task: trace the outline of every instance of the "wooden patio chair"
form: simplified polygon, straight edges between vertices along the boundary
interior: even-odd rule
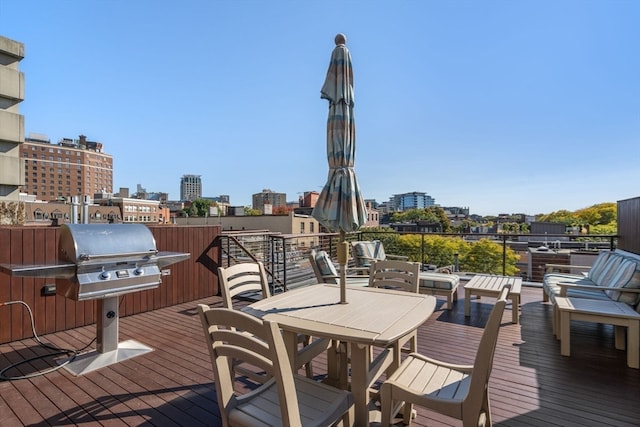
[[[371,264],[369,274],[369,287],[380,287],[418,293],[419,289],[420,263],[394,260],[374,260]],[[417,352],[417,331],[413,331],[415,332],[398,342],[398,349],[404,351]],[[403,350],[406,343],[409,343],[409,348]]]
[[[291,368],[282,336],[277,323],[262,320],[242,312],[225,308],[210,308],[204,304],[198,307],[215,376],[216,394],[223,426],[331,426],[341,421],[344,426],[353,426],[354,414],[353,397],[350,392],[338,389],[294,373]],[[255,365],[269,374],[270,379],[256,388],[243,393],[244,387],[234,387],[235,378],[232,366],[237,359]]]
[[[339,284],[339,274],[333,262],[326,251],[316,251],[312,249],[309,254],[309,262],[319,283]],[[352,286],[368,286],[369,280],[367,274],[369,270],[367,269],[356,269],[355,272],[364,274],[353,274],[353,269],[349,269],[346,276],[346,284]]]
[[[363,267],[367,268],[370,267],[371,263],[376,260],[392,260],[407,261],[409,257],[400,255],[388,254],[385,251],[383,243],[377,239],[372,241],[357,241],[351,242],[354,262],[356,267],[362,268]]]
[[[418,405],[462,421],[465,427],[490,426],[491,422],[488,383],[492,368],[499,329],[510,289],[507,285],[502,291],[489,317],[480,342],[473,365],[456,365],[432,359],[417,353],[410,354],[401,365],[382,385],[380,393],[382,408],[382,427],[388,427],[392,421],[394,410],[400,402],[405,402],[403,416],[405,424],[410,424],[413,404]]]
[[[239,295],[260,293],[263,298],[269,298],[271,294],[264,265],[260,262],[248,262],[246,263],[241,263],[228,267],[218,267],[218,274],[224,308],[233,309],[233,298]],[[313,340],[310,336],[302,334],[298,334],[298,343],[303,346],[298,351],[296,365],[298,367],[305,367],[306,376],[313,379],[312,359],[324,352],[330,346],[330,340],[326,339],[317,339]],[[250,370],[238,367],[240,372],[257,382],[264,382],[267,378]]]

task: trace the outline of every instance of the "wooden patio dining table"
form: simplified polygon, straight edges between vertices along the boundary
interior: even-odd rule
[[[355,421],[357,426],[368,426],[370,421],[369,410],[369,387],[384,369],[388,375],[400,365],[400,350],[396,344],[401,339],[414,331],[431,316],[435,308],[436,301],[434,296],[390,290],[361,287],[347,287],[347,304],[340,304],[340,286],[330,284],[316,284],[281,294],[256,302],[242,309],[247,313],[279,323],[284,332],[284,336],[291,360],[295,357],[297,345],[297,334],[301,333],[348,343],[351,349],[350,384],[355,404]],[[329,380],[346,388],[347,368],[344,358],[331,351],[327,357]],[[382,348],[374,360],[370,360],[371,347]]]

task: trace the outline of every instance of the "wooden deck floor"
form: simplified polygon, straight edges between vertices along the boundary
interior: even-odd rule
[[[153,352],[77,377],[63,369],[29,379],[0,382],[0,426],[93,425],[119,426],[220,425],[211,368],[195,307],[198,302],[220,305],[216,297],[120,319],[120,340],[134,339],[154,348]],[[541,303],[541,289],[525,288],[523,294],[520,325],[511,324],[510,305],[506,310],[496,353],[490,392],[494,424],[502,426],[623,426],[640,425],[640,372],[626,367],[626,353],[614,348],[612,326],[574,322],[572,329],[572,358],[559,356],[559,343],[551,335],[551,306]],[[485,321],[492,306],[492,300],[472,301],[471,319],[464,319],[462,294],[452,313],[442,310],[443,299],[438,297],[438,309],[419,331],[419,344],[421,353],[455,362],[471,363]],[[0,368],[47,351],[31,340],[0,345]],[[95,337],[95,327],[85,327],[42,337],[43,341],[65,348],[82,348]],[[419,409],[415,425],[461,425],[456,421]],[[21,366],[22,375],[54,365],[54,361],[46,359]],[[322,361],[315,364],[316,372],[322,374]],[[15,375],[18,371],[13,370],[5,375]]]

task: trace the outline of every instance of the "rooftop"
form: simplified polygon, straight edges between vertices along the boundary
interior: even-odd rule
[[[218,296],[120,318],[120,340],[134,339],[153,348],[152,352],[76,377],[63,369],[35,378],[0,382],[0,425],[210,425],[220,425],[212,370],[196,309],[197,303],[221,306]],[[490,385],[493,422],[501,426],[546,425],[579,426],[633,426],[640,420],[640,406],[637,402],[640,379],[639,371],[626,367],[626,352],[615,349],[613,327],[579,322],[572,323],[572,357],[560,356],[560,345],[551,333],[551,306],[541,302],[542,289],[525,286],[523,290],[520,324],[512,324],[509,304],[504,315]],[[438,298],[437,310],[419,330],[419,352],[456,363],[471,363],[485,322],[493,305],[493,299],[472,302],[471,318],[464,318],[461,290],[460,299],[451,312],[441,309],[445,299]],[[63,348],[82,348],[95,337],[95,325],[42,336],[43,341]],[[32,340],[28,339],[0,345],[0,367],[47,351]],[[415,425],[461,425],[457,422],[419,408]],[[20,371],[23,375],[54,365],[52,359],[25,364]],[[324,374],[324,360],[313,363],[316,374]],[[14,370],[5,375],[17,375]]]

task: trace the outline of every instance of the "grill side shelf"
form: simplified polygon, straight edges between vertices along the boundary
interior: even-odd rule
[[[0,264],[0,272],[3,272],[12,276],[21,277],[61,278],[71,278],[75,276],[76,272],[76,265],[72,263],[66,264],[44,265],[28,265],[6,264]]]

